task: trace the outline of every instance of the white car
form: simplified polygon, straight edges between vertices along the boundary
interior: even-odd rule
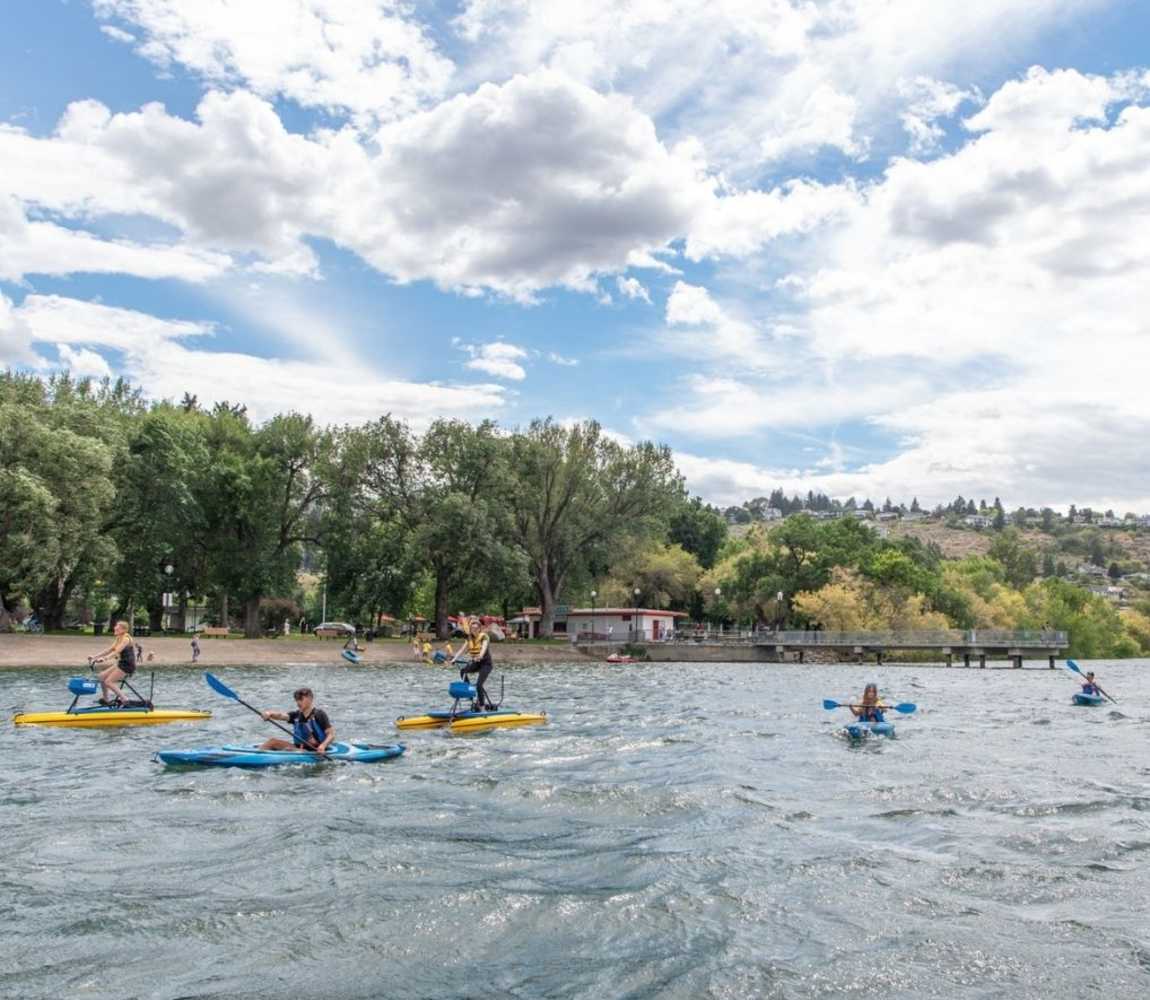
[[[319,637],[334,637],[356,635],[356,630],[353,625],[343,622],[325,622],[319,624],[313,629],[313,633]]]

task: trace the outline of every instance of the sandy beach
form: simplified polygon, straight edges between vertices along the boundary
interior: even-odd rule
[[[341,658],[342,643],[336,640],[322,641],[308,638],[259,639],[200,639],[201,653],[197,666],[223,666],[344,662]],[[103,652],[111,643],[110,637],[3,634],[0,638],[0,668],[37,668],[86,667],[87,657]],[[560,664],[586,661],[586,657],[563,641],[552,644],[495,644],[492,648],[496,663]],[[193,664],[190,637],[171,637],[140,638],[145,654],[154,654],[154,660],[143,663],[141,667],[186,666]],[[369,665],[412,662],[414,658],[409,643],[397,641],[362,643],[362,663]]]

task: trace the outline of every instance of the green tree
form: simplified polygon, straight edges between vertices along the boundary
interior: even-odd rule
[[[1039,563],[1036,553],[1024,543],[1017,529],[1011,528],[1003,531],[996,537],[987,555],[1002,565],[1007,582],[1013,587],[1022,588],[1031,582],[1038,574]]]
[[[608,551],[635,536],[653,536],[666,531],[665,520],[684,490],[668,448],[644,442],[627,448],[604,436],[599,425],[592,421],[565,427],[550,420],[536,421],[510,437],[509,457],[513,486],[509,497],[517,534],[528,559],[541,606],[540,635],[549,636],[553,633],[554,609],[565,588],[592,560],[605,564]]]
[[[669,519],[668,540],[693,555],[704,569],[712,568],[728,533],[727,522],[716,509],[706,504],[698,497],[688,499],[685,495],[676,505]]]

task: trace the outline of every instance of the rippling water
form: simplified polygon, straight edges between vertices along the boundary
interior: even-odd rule
[[[436,732],[404,734],[407,757],[375,765],[331,764],[270,770],[166,770],[150,760],[152,750],[261,739],[273,731],[248,711],[209,692],[197,672],[165,671],[156,704],[212,708],[210,723],[133,730],[75,731],[5,726],[0,734],[0,819],[6,857],[0,869],[0,995],[29,998],[524,998],[1145,997],[1150,993],[1150,766],[1150,662],[1094,665],[1119,707],[1072,708],[1073,676],[1066,671],[739,665],[516,667],[507,670],[508,705],[553,713],[550,725],[462,737]],[[375,669],[333,666],[220,670],[222,677],[256,706],[288,708],[292,687],[311,683],[343,736],[392,742],[394,716],[447,705],[448,670],[409,665]],[[836,733],[846,713],[823,711],[821,698],[848,699],[873,677],[887,697],[919,703],[916,716],[897,716],[898,739],[851,746]],[[12,710],[64,707],[64,673],[27,671],[0,674],[0,704]]]

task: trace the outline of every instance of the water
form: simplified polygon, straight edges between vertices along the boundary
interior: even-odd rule
[[[1119,707],[1071,708],[1074,679],[1068,672],[836,666],[696,665],[507,669],[508,705],[552,712],[550,725],[459,738],[437,732],[404,734],[409,755],[393,762],[264,771],[166,770],[150,761],[152,750],[262,738],[275,731],[239,706],[213,695],[193,671],[165,671],[157,704],[213,708],[210,723],[115,731],[0,729],[0,820],[6,855],[0,877],[0,996],[30,998],[378,998],[515,997],[532,998],[1145,997],[1150,989],[1150,853],[1150,774],[1144,748],[1150,729],[1150,662],[1095,665]],[[391,742],[393,717],[445,706],[449,670],[412,666],[373,669],[334,666],[227,669],[221,675],[254,705],[287,709],[294,686],[311,683],[343,735]],[[919,703],[916,716],[897,716],[898,739],[851,746],[835,733],[847,713],[823,711],[821,698],[849,699],[872,677],[889,698]],[[64,673],[31,671],[0,674],[0,703],[8,709],[64,707]]]

